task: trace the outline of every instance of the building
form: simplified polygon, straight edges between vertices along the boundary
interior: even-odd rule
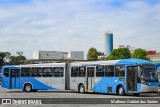
[[[63,52],[63,59],[68,59],[68,52]]]
[[[82,60],[84,59],[84,56],[83,51],[72,51],[68,53],[68,57],[69,59]]]
[[[157,52],[153,50],[149,50],[145,52],[148,54],[146,55],[153,55],[157,54]]]
[[[55,51],[35,51],[37,52],[33,52],[33,59],[65,59],[80,60],[84,60],[84,56],[83,51],[73,51],[69,52]]]
[[[63,59],[63,52],[59,51],[35,51],[37,52],[33,52],[33,59]]]
[[[126,45],[119,45],[114,49],[123,48],[128,48],[130,52],[130,54],[133,54],[135,50],[135,47],[132,47],[129,45],[124,46]]]
[[[148,50],[146,51],[147,55],[147,58],[151,61],[160,61],[160,53],[154,50]]]
[[[153,55],[147,55],[147,58],[151,61],[160,61],[160,54],[157,54]]]
[[[106,33],[105,31],[105,55],[108,56],[110,55],[113,49],[113,34],[111,33]]]

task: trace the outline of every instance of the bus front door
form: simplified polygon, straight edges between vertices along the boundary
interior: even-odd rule
[[[92,88],[94,87],[95,81],[94,82],[95,78],[94,79],[95,75],[95,72],[94,74],[95,70],[95,67],[87,67],[87,75],[86,88],[88,92],[93,92],[93,89]]]
[[[133,91],[131,92],[136,91],[137,91],[137,82],[138,72],[138,68],[135,66],[128,66],[127,69],[127,87],[128,91]]]
[[[10,69],[10,88],[13,89],[18,89],[20,85],[20,69]]]

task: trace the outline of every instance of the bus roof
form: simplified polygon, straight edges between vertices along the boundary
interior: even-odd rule
[[[74,62],[70,64],[73,66],[90,66],[94,65],[92,66],[97,65],[124,65],[122,64],[127,65],[134,65],[147,64],[156,65],[152,62],[150,62],[146,60],[141,59],[137,59],[131,58],[130,59],[114,60],[99,61],[95,61],[81,62]],[[12,68],[19,67],[17,68],[26,67],[60,67],[65,66],[65,63],[42,63],[40,64],[35,64],[19,65],[10,65],[4,66],[2,67]],[[160,67],[160,62],[159,65]]]
[[[19,67],[17,68],[26,67],[55,67],[53,66],[58,67],[66,66],[65,65],[65,63],[44,63],[40,64],[33,64],[19,65],[7,65],[2,67],[10,68]]]
[[[119,64],[132,65],[136,65],[145,64],[149,64],[153,65],[154,64],[146,60],[140,59],[131,58],[129,59],[125,59],[121,60],[115,64]]]
[[[136,65],[145,64],[149,64],[153,65],[154,64],[146,60],[140,59],[131,58],[129,59],[116,60],[112,60],[100,61],[96,61],[82,62],[76,62],[71,64],[74,65],[82,65],[80,66],[87,65],[119,65],[123,64],[128,65]]]
[[[160,62],[152,62],[156,67],[160,67]]]

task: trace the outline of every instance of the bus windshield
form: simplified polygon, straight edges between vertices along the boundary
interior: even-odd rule
[[[157,68],[157,74],[159,85],[160,88],[160,68]]]
[[[157,81],[156,68],[153,66],[140,66],[140,78],[144,80],[152,82],[153,81]]]

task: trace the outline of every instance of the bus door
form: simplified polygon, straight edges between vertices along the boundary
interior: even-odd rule
[[[11,89],[15,89],[19,88],[20,84],[20,69],[10,69],[10,87]]]
[[[138,72],[138,67],[136,66],[127,66],[127,87],[128,91],[133,91],[131,92],[136,91],[137,91],[137,86]]]
[[[97,68],[93,67],[87,67],[87,77],[86,75],[87,79],[86,84],[86,88],[88,92],[93,92],[92,88],[94,87],[95,81],[95,69]]]

